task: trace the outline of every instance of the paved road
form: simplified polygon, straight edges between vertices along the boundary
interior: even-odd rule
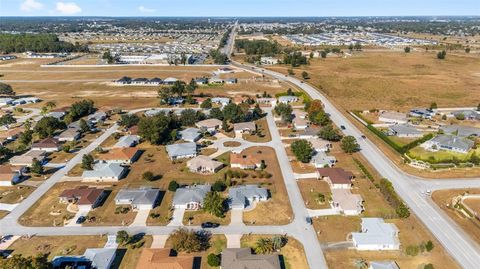
[[[240,64],[234,62],[233,65],[248,71],[262,73],[280,80],[291,83],[301,88],[314,99],[318,99],[322,101],[325,107],[325,111],[331,115],[332,121],[339,125],[343,125],[347,128],[343,133],[356,137],[361,147],[361,152],[374,168],[384,177],[390,180],[393,184],[396,191],[404,200],[410,208],[420,219],[431,232],[441,243],[451,256],[464,268],[477,268],[480,263],[480,246],[476,243],[459,227],[427,196],[422,194],[426,187],[436,187],[440,189],[442,184],[445,188],[456,187],[456,188],[473,187],[480,187],[479,180],[463,180],[455,183],[455,179],[448,181],[444,180],[430,181],[430,183],[423,179],[409,175],[401,170],[392,163],[385,154],[378,149],[378,147],[368,140],[364,140],[360,138],[362,134],[329,100],[316,89],[309,85],[295,78],[268,70],[262,70],[258,68]]]

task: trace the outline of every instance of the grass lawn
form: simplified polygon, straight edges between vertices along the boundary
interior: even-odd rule
[[[318,238],[321,243],[345,241],[349,233],[359,231],[361,227],[360,223],[361,223],[360,217],[329,216],[314,218],[313,223],[315,229],[317,233]]]
[[[33,192],[35,188],[33,187],[28,186],[14,185],[16,186],[4,187],[0,187],[0,203],[2,203],[13,204],[18,203],[27,197]]]
[[[277,253],[282,256],[285,265],[285,269],[305,269],[309,268],[307,262],[302,243],[291,237],[288,237],[288,241],[286,245]],[[246,247],[253,248],[257,240],[264,237],[272,237],[272,235],[244,235],[241,239],[241,247]]]
[[[480,244],[480,221],[477,219],[472,219],[468,218],[464,215],[458,211],[452,208],[452,199],[467,192],[471,194],[480,194],[480,189],[470,189],[466,190],[441,190],[433,192],[432,197],[433,201],[444,211],[447,213],[450,218],[466,232],[470,235],[473,240]],[[480,200],[477,199],[473,200],[466,199],[466,203],[473,208],[480,208]]]
[[[95,221],[87,221],[82,225],[89,226],[127,226],[131,224],[135,218],[137,213],[131,210],[129,206],[122,206],[130,209],[126,214],[119,213],[115,215],[115,209],[118,207],[115,204],[115,196],[117,195],[119,188],[117,188],[110,192],[108,196],[102,205],[92,210],[88,214],[87,219],[95,218]]]
[[[144,244],[142,247],[134,249],[130,247],[122,248],[118,249],[125,255],[122,258],[121,263],[119,266],[114,264],[112,268],[126,269],[135,268],[142,251],[144,248],[148,248],[151,246],[152,242],[152,236],[143,236]]]
[[[187,226],[192,225],[201,225],[201,223],[205,222],[209,222],[218,223],[222,225],[227,225],[230,223],[231,219],[231,212],[229,211],[226,212],[224,217],[222,218],[217,217],[212,215],[209,213],[202,210],[198,210],[200,211],[185,211],[184,217],[183,220],[183,224]]]
[[[330,208],[329,199],[331,195],[330,189],[328,185],[329,184],[322,180],[312,179],[306,179],[304,180],[297,180],[297,184],[302,194],[306,207],[310,209],[321,209]],[[319,194],[324,194],[325,200],[322,204],[319,200]]]
[[[24,256],[34,256],[38,254],[48,254],[48,258],[51,259],[56,256],[63,255],[82,255],[87,248],[102,248],[106,242],[106,236],[100,235],[94,236],[35,236],[28,238],[23,237],[17,240],[7,248],[13,250],[12,254],[21,254]]]
[[[237,147],[241,145],[241,143],[236,141],[226,141],[228,142],[224,142],[223,145],[223,146],[228,147]]]
[[[60,151],[52,153],[48,156],[49,162],[54,163],[63,163],[67,162],[75,156],[75,154],[73,153],[67,153],[63,151]]]
[[[263,118],[256,121],[255,122],[257,127],[257,131],[255,135],[247,134],[243,134],[243,139],[252,142],[262,143],[271,141],[271,135],[269,131],[267,120]]]
[[[208,156],[213,154],[217,152],[218,150],[215,148],[203,148],[201,151],[201,155],[203,155]]]
[[[150,212],[151,215],[147,218],[147,225],[154,225],[163,226],[167,225],[170,221],[173,214],[172,208],[172,204],[174,193],[175,192],[166,191],[163,195],[160,205],[158,205],[153,209]]]
[[[413,158],[416,159],[427,161],[435,160],[437,162],[453,160],[451,159],[456,158],[461,161],[463,161],[468,160],[473,153],[474,153],[478,156],[480,153],[480,148],[476,149],[477,150],[472,150],[467,154],[465,154],[442,150],[435,152],[428,151],[423,148],[419,146],[409,151],[408,155]]]

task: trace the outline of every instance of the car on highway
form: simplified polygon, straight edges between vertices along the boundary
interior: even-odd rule
[[[208,228],[216,228],[220,226],[220,224],[211,222],[205,222],[201,224],[201,226],[203,229]]]
[[[306,217],[306,220],[307,224],[312,225],[313,223],[313,221],[311,217]]]
[[[76,220],[76,224],[81,224],[86,221],[86,217],[85,216],[81,216]]]

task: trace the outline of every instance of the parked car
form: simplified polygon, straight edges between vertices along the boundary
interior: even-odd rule
[[[76,220],[76,224],[83,224],[81,223],[85,222],[86,218],[85,216],[81,216]]]
[[[343,130],[345,130],[347,128],[343,125],[342,125],[339,127]]]
[[[313,223],[312,218],[310,217],[306,217],[306,220],[307,224],[312,225]]]
[[[362,140],[363,139],[366,139],[366,136],[365,135],[361,135]]]
[[[205,222],[201,224],[201,227],[205,229],[206,228],[216,228],[220,226],[220,224],[216,223],[209,222]]]

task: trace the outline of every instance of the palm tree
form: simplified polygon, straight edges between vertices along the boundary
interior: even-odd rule
[[[257,254],[261,254],[270,253],[274,250],[272,242],[272,240],[268,238],[262,238],[258,239],[255,245],[255,247],[254,249]]]

